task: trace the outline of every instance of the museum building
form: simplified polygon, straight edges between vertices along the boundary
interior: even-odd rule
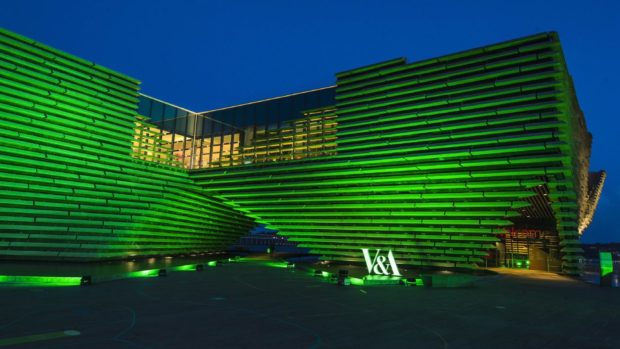
[[[579,240],[592,219],[607,174],[589,171],[591,140],[562,51],[557,33],[549,32],[416,62],[400,58],[337,73],[332,86],[198,113],[140,93],[137,80],[3,29],[0,30],[0,259],[91,261],[224,250],[259,223],[325,260],[346,263],[364,263],[363,249],[391,251],[398,264],[416,267],[467,268],[501,265],[577,273],[582,253]]]

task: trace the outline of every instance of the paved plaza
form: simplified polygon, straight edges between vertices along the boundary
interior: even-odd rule
[[[126,279],[101,283],[86,287],[0,287],[0,345],[12,348],[474,348],[620,348],[620,289],[604,288],[550,273],[524,270],[499,270],[497,275],[483,276],[470,288],[433,288],[409,286],[353,286],[341,287],[299,269],[273,268],[254,263],[232,263],[198,272],[176,272],[164,277]]]

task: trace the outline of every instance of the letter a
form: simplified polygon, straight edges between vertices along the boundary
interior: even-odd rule
[[[390,264],[392,271],[392,275],[397,276],[402,276],[399,272],[397,265],[394,258],[393,254],[391,250],[389,250],[388,255],[388,260]]]

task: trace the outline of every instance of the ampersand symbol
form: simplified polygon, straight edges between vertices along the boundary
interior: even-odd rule
[[[375,274],[389,275],[388,267],[385,264],[385,263],[387,259],[385,256],[378,256],[376,260],[376,263],[373,270]]]

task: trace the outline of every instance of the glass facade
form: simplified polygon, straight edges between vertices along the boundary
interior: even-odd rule
[[[191,111],[173,105],[145,95],[139,95],[138,114],[144,117],[142,122],[137,121],[134,148],[134,156],[147,160],[166,163],[187,168],[192,168],[192,152],[194,145],[194,138],[197,114]],[[149,125],[143,128],[142,125]],[[152,145],[154,149],[149,149]]]
[[[197,113],[170,104],[145,95],[140,95],[138,113],[146,118],[136,123],[136,132],[134,146],[134,156],[146,160],[164,163],[191,169],[233,166],[256,163],[280,161],[335,154],[336,128],[337,124],[333,106],[335,102],[335,88],[329,87],[221,109]]]

